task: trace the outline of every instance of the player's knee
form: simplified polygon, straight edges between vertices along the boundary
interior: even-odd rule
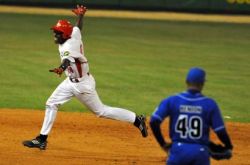
[[[103,117],[104,114],[103,111],[99,110],[95,110],[94,112],[97,117]]]
[[[100,106],[89,106],[88,108],[98,117],[103,117],[105,112],[105,109],[103,105],[98,105]]]
[[[96,111],[95,112],[96,116],[101,117],[109,117],[110,115],[110,110],[103,108],[101,109],[100,109]]]
[[[99,110],[96,114],[98,117],[109,117],[111,112],[109,109],[103,108]]]
[[[58,105],[54,104],[46,104],[46,109],[49,110],[58,110]]]

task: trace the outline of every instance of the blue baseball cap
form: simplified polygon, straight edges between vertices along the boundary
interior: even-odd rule
[[[205,81],[206,73],[202,68],[194,67],[190,69],[187,75],[186,80],[188,83],[204,83]]]

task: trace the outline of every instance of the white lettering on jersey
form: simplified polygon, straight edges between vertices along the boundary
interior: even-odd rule
[[[189,113],[196,113],[201,114],[202,112],[202,107],[200,106],[196,106],[184,105],[180,105],[180,112]]]

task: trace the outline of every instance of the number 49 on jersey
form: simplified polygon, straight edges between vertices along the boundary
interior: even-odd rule
[[[182,115],[179,115],[178,119],[175,126],[175,132],[179,133],[181,138],[186,139],[186,138],[197,139],[201,138],[202,134],[202,120],[200,116],[191,116],[180,114]]]

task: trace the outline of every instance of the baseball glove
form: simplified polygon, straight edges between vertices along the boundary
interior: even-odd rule
[[[53,72],[60,76],[62,75],[60,74],[62,74],[64,70],[63,69],[59,67],[59,68],[50,69],[49,72]]]
[[[87,10],[87,8],[82,5],[80,6],[81,5],[77,5],[76,9],[73,9],[72,12],[76,14],[74,15],[78,15],[76,16],[80,15],[84,15]]]
[[[210,141],[208,146],[210,155],[213,159],[218,160],[230,159],[232,157],[232,153],[231,149],[229,149],[219,144],[216,144]]]

